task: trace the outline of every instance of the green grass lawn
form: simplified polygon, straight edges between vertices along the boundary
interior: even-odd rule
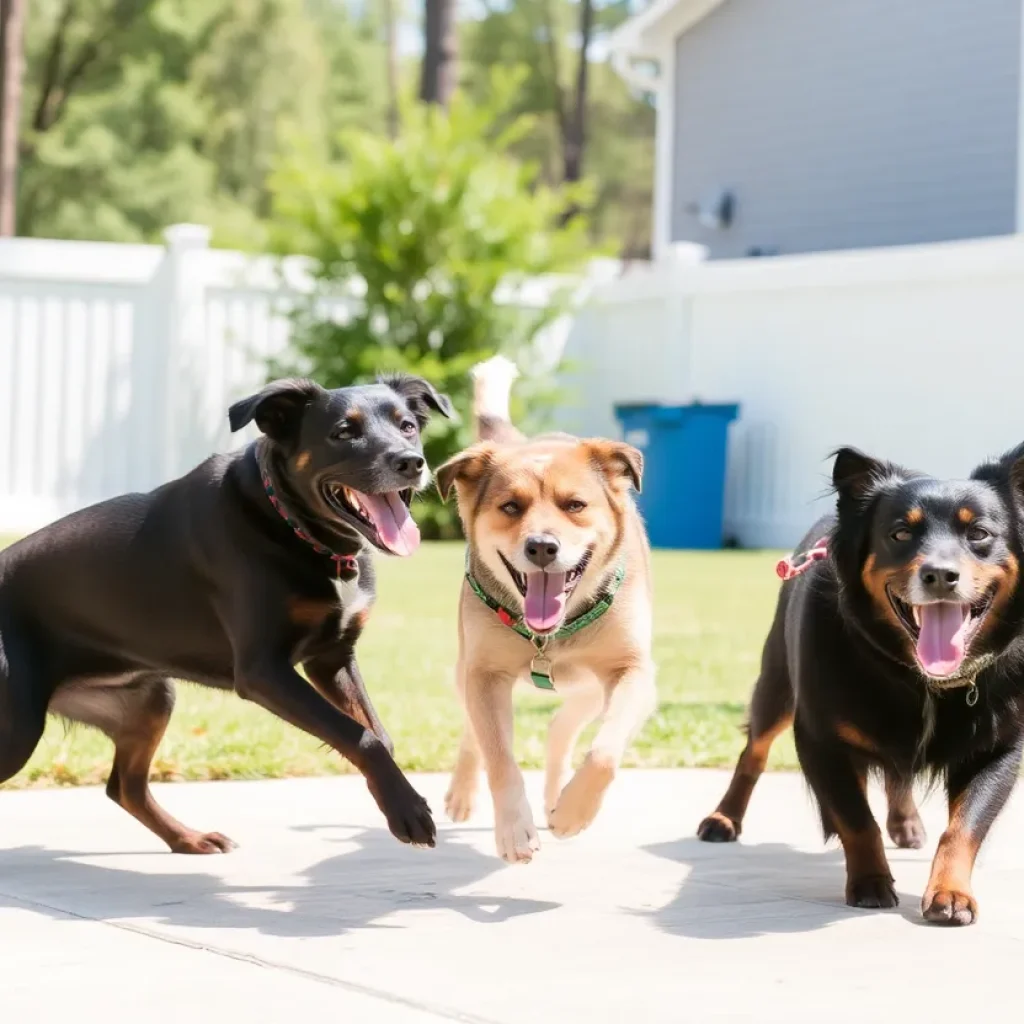
[[[756,675],[762,644],[779,586],[772,567],[778,555],[767,552],[658,552],[655,556],[655,658],[659,668],[660,706],[628,753],[627,764],[637,766],[728,766],[739,752],[745,701]],[[456,606],[464,553],[459,544],[427,544],[409,561],[380,558],[379,599],[359,649],[360,662],[373,699],[394,740],[399,763],[409,770],[447,770],[452,767],[461,723],[452,680],[456,643]],[[260,709],[229,695],[182,683],[174,718],[154,765],[154,776],[163,779],[225,779],[325,774],[351,770],[338,756]],[[106,738],[92,730],[52,721],[38,750],[11,786],[96,783],[106,779],[112,748]],[[545,728],[558,699],[523,689],[517,699],[516,732],[517,754],[522,765],[539,768],[543,760]],[[789,735],[780,739],[772,761],[777,768],[796,765]]]

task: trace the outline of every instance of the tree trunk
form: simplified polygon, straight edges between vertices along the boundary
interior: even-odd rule
[[[388,135],[392,139],[396,139],[399,133],[399,67],[397,41],[397,32],[395,6],[401,0],[383,0],[383,12],[386,48],[388,99],[386,117]]]
[[[23,0],[0,0],[0,237],[12,237],[16,232],[16,188],[23,63],[22,43],[24,12]]]
[[[425,0],[424,43],[420,96],[423,102],[447,108],[456,83],[457,61],[457,41],[454,0]]]
[[[583,176],[583,162],[586,139],[586,116],[589,63],[588,53],[594,25],[594,11],[593,0],[580,0],[580,16],[579,29],[580,45],[573,105],[567,120],[563,141],[563,180],[567,182],[579,182]]]

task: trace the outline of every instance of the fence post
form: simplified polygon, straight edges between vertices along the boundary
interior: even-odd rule
[[[688,270],[704,262],[707,257],[707,248],[695,243],[677,242],[667,246],[663,256],[667,271],[667,288],[665,294],[665,336],[663,378],[666,392],[663,400],[674,402],[689,402],[695,398],[693,377],[691,316],[692,296],[684,286],[683,278]]]
[[[190,399],[191,389],[182,385],[192,379],[192,351],[203,339],[205,312],[205,282],[203,254],[208,251],[211,231],[206,225],[182,223],[170,226],[163,232],[167,250],[159,277],[160,285],[157,311],[164,321],[165,353],[165,398],[163,480],[173,479],[186,468],[180,465],[180,441],[198,411]]]

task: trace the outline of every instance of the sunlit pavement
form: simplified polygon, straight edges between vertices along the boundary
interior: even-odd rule
[[[855,911],[843,905],[843,859],[837,846],[823,847],[802,779],[788,774],[766,776],[755,794],[740,844],[705,846],[694,838],[696,823],[718,801],[727,773],[696,771],[623,772],[590,832],[563,843],[542,831],[542,849],[531,865],[507,867],[494,856],[489,798],[484,788],[477,817],[462,827],[442,822],[436,850],[407,849],[391,837],[359,777],[157,786],[161,801],[189,826],[228,833],[241,847],[228,856],[186,857],[165,853],[159,842],[95,789],[0,793],[0,1006],[9,1020],[208,1021],[222,1013],[244,1021],[298,1021],[307,1010],[337,1021],[628,1022],[739,1020],[950,1020],[984,1013],[997,1019],[1019,1013],[1019,979],[1024,968],[1024,801],[1013,801],[984,848],[975,879],[982,919],[970,929],[923,926],[918,905],[945,812],[941,793],[924,805],[929,841],[924,851],[889,851],[902,906],[892,911]],[[443,820],[444,776],[419,776],[414,781]],[[540,814],[539,777],[528,778],[535,813]]]

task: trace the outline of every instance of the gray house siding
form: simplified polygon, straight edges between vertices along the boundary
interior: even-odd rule
[[[742,257],[757,249],[783,253],[913,243],[1012,233],[1016,218],[1018,119],[1022,0],[729,0],[677,39],[671,238],[708,244],[712,257]],[[734,191],[736,203],[733,225],[720,231],[702,227],[687,206],[705,200],[725,187]]]

